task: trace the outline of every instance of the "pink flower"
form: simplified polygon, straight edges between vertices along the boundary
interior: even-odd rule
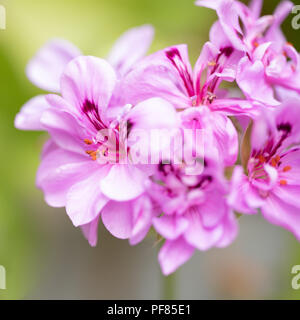
[[[98,58],[80,56],[69,63],[61,77],[61,96],[55,95],[47,95],[46,100],[50,107],[43,112],[40,121],[44,129],[49,132],[51,139],[44,150],[40,167],[37,176],[37,185],[44,191],[46,202],[50,205],[56,207],[65,207],[68,214],[74,225],[82,227],[91,244],[95,246],[97,226],[100,214],[105,225],[112,234],[120,238],[130,238],[134,244],[145,235],[151,224],[152,211],[150,202],[143,195],[145,182],[151,172],[146,166],[131,164],[129,159],[123,162],[125,156],[115,147],[120,145],[122,139],[120,125],[122,121],[131,123],[127,133],[129,142],[136,129],[142,128],[147,130],[164,127],[168,128],[175,127],[177,123],[177,116],[175,110],[169,103],[158,98],[153,98],[136,105],[131,108],[121,108],[109,104],[117,83],[117,77],[113,68],[104,60]],[[108,132],[107,142],[102,134],[103,130]],[[116,144],[110,144],[113,137]]]
[[[283,227],[294,233],[298,240],[300,240],[300,206],[299,195],[300,187],[299,183],[300,179],[300,150],[297,146],[300,141],[300,128],[299,124],[300,110],[300,99],[284,92],[284,103],[274,111],[267,111],[262,116],[255,120],[252,134],[251,145],[252,145],[250,157],[246,165],[246,175],[243,171],[242,167],[236,167],[232,178],[231,193],[229,199],[229,203],[239,212],[249,214],[255,214],[260,207],[263,216],[272,223]]]
[[[207,250],[213,247],[224,247],[229,245],[233,241],[237,234],[237,223],[235,218],[227,203],[226,197],[227,191],[227,184],[223,176],[222,169],[210,160],[205,160],[205,167],[203,173],[199,175],[186,175],[184,167],[171,164],[161,164],[157,173],[152,179],[154,181],[149,187],[149,192],[163,215],[159,217],[154,218],[153,223],[156,231],[167,240],[159,252],[159,260],[163,273],[167,275],[173,272],[191,257],[195,249],[202,250]]]
[[[206,43],[193,71],[188,59],[187,47],[183,45],[168,48],[153,54],[145,58],[132,69],[125,78],[123,83],[124,87],[121,94],[124,98],[123,102],[126,103],[130,101],[135,102],[145,99],[157,96],[162,98],[170,102],[179,110],[183,110],[191,108],[201,113],[201,108],[206,110],[207,116],[210,120],[205,123],[210,127],[205,126],[204,120],[202,129],[213,130],[218,141],[217,146],[220,146],[219,151],[219,156],[222,157],[227,165],[231,165],[235,163],[238,151],[238,144],[236,131],[231,122],[225,115],[245,114],[250,115],[256,114],[257,106],[245,100],[233,98],[227,98],[224,90],[219,90],[218,87],[223,80],[230,81],[234,81],[236,64],[239,60],[240,56],[236,55],[232,47],[224,47],[219,49],[211,43]],[[229,140],[232,147],[229,154],[227,146]],[[217,124],[222,123],[221,127]],[[214,122],[216,125],[214,129]]]
[[[72,44],[65,40],[55,39],[50,41],[38,51],[34,58],[28,64],[26,72],[30,81],[38,87],[44,90],[57,93],[60,92],[60,79],[63,72],[69,62],[73,59],[82,55],[81,51]],[[150,25],[143,26],[131,29],[124,33],[116,42],[109,54],[107,60],[114,68],[119,78],[123,77],[132,67],[139,60],[145,55],[152,42],[154,31]],[[50,106],[42,94],[32,99],[25,104],[15,119],[15,125],[18,129],[25,130],[43,130],[39,120],[44,110]]]
[[[253,0],[249,8],[240,2],[232,0],[206,1],[196,1],[197,5],[207,6],[216,10],[220,20],[211,28],[210,37],[211,42],[218,46],[231,46],[237,50],[246,54],[237,65],[237,72],[236,79],[238,85],[249,101],[253,101],[270,106],[276,106],[281,103],[275,99],[273,85],[279,85],[300,92],[300,77],[299,54],[286,40],[280,29],[281,24],[285,18],[291,11],[293,4],[289,1],[283,1],[277,8],[272,16],[259,17],[262,5],[262,0]]]

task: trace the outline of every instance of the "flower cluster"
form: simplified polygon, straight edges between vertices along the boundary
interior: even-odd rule
[[[106,59],[83,55],[78,49],[68,42],[56,39],[46,44],[28,64],[27,73],[29,79],[40,88],[53,93],[35,97],[24,105],[14,121],[18,129],[47,131],[50,137],[43,150],[37,176],[37,185],[44,193],[47,204],[54,207],[64,207],[73,224],[80,227],[91,245],[96,246],[99,219],[114,237],[128,239],[133,246],[143,240],[152,227],[164,242],[159,253],[159,262],[165,275],[172,273],[192,256],[194,251],[227,246],[235,239],[238,232],[237,215],[260,213],[270,222],[288,229],[300,240],[300,56],[293,46],[287,42],[280,28],[282,22],[294,5],[288,1],[281,2],[273,15],[260,17],[262,0],[253,0],[249,7],[235,0],[198,0],[196,5],[215,9],[219,18],[210,30],[210,41],[205,44],[193,69],[189,63],[187,45],[176,45],[146,56],[153,37],[153,28],[147,25],[129,30],[116,43]]]

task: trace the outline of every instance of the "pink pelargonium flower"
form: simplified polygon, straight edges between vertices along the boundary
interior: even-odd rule
[[[257,46],[269,41],[276,42],[276,47],[281,48],[286,42],[285,38],[280,29],[281,24],[291,11],[293,7],[293,3],[285,0],[277,7],[273,15],[269,15],[260,17],[263,1],[264,0],[252,0],[248,8],[243,2],[235,0],[197,0],[195,5],[206,7],[215,10],[218,16],[218,20],[213,26],[210,33],[210,41],[219,46],[233,46],[236,50],[246,52],[250,54],[254,51]]]
[[[255,214],[259,208],[266,219],[273,224],[281,226],[291,231],[300,241],[300,204],[299,197],[300,187],[299,183],[300,173],[300,150],[299,146],[300,140],[300,128],[299,124],[300,98],[290,94],[287,96],[285,91],[284,98],[284,103],[274,111],[268,111],[260,117],[255,120],[252,133],[250,157],[246,165],[246,175],[243,171],[243,167],[236,166],[232,179],[229,201],[230,205],[240,213]]]
[[[69,62],[73,59],[82,55],[81,51],[71,43],[65,40],[59,39],[55,39],[50,41],[40,49],[34,57],[30,61],[27,66],[26,73],[29,80],[38,87],[46,91],[58,93],[60,90],[60,79],[63,72]],[[130,29],[121,36],[116,42],[108,55],[107,60],[114,68],[119,78],[123,77],[132,67],[139,60],[146,54],[152,42],[154,31],[153,27],[149,25],[142,26]],[[18,129],[25,130],[44,130],[39,121],[43,112],[49,105],[42,94],[33,98],[25,104],[15,119],[15,125]]]
[[[75,226],[81,226],[93,246],[96,242],[96,227],[100,214],[104,224],[113,235],[120,238],[131,238],[132,244],[142,238],[150,226],[152,214],[151,205],[144,195],[144,184],[151,172],[150,166],[130,163],[130,158],[123,161],[124,154],[114,147],[121,145],[122,136],[120,130],[120,123],[124,121],[130,124],[127,134],[129,142],[136,130],[142,129],[146,130],[163,128],[170,129],[177,126],[177,113],[171,104],[159,98],[155,98],[144,101],[130,108],[111,107],[110,103],[117,81],[116,71],[103,59],[81,56],[72,60],[67,66],[61,78],[61,96],[52,94],[46,96],[47,103],[51,106],[43,112],[40,121],[43,127],[51,135],[51,142],[45,148],[37,177],[37,185],[44,191],[46,202],[50,205],[56,207],[65,207],[70,218]],[[102,135],[102,130],[108,130],[108,136]],[[111,135],[115,140],[116,144],[111,144]]]
[[[158,171],[152,178],[153,182],[149,186],[149,192],[155,204],[159,208],[162,215],[153,219],[153,224],[157,232],[166,240],[159,253],[159,260],[163,273],[167,275],[173,272],[190,258],[196,249],[201,250],[207,250],[213,247],[223,247],[227,246],[235,239],[238,229],[236,218],[227,203],[226,197],[228,189],[228,185],[223,176],[223,169],[216,165],[214,161],[206,159],[204,163],[204,170],[202,174],[198,175],[187,175],[185,169],[182,165],[166,164],[160,164]]]
[[[266,16],[260,17],[262,4],[262,0],[255,0],[251,2],[249,8],[239,1],[231,0],[223,0],[207,1],[204,0],[195,2],[197,5],[209,7],[216,10],[219,18],[212,28],[210,34],[210,41],[218,46],[231,46],[237,50],[246,54],[237,65],[237,83],[249,101],[255,101],[270,106],[276,106],[281,103],[275,99],[273,85],[279,85],[300,92],[300,77],[299,54],[286,40],[280,28],[281,23],[290,12],[293,6],[292,2],[288,1],[283,1],[277,8],[272,16]]]
[[[189,108],[200,109],[205,106],[207,112],[210,112],[210,121],[207,123],[208,127],[202,127],[202,129],[213,130],[218,141],[218,145],[223,145],[220,149],[219,156],[222,157],[227,165],[232,165],[235,163],[238,151],[238,141],[236,131],[231,121],[226,115],[246,114],[251,116],[257,113],[258,106],[246,100],[231,98],[227,98],[224,90],[218,90],[221,80],[234,81],[236,64],[240,60],[240,55],[235,53],[232,47],[225,47],[219,49],[211,43],[207,42],[205,45],[193,71],[188,58],[187,45],[181,45],[168,48],[153,54],[145,58],[132,69],[123,80],[124,89],[121,89],[124,104],[130,101],[137,102],[144,99],[158,96],[170,102],[179,110],[183,110]],[[230,153],[226,146],[229,140],[231,144]],[[217,125],[222,122],[222,126]]]

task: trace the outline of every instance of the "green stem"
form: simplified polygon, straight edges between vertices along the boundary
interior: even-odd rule
[[[168,276],[163,276],[163,295],[162,299],[165,300],[175,300],[176,298],[176,273],[174,273]]]

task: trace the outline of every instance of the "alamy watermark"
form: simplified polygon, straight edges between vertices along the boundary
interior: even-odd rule
[[[0,5],[0,30],[5,30],[6,28],[6,8],[2,5]]]
[[[5,266],[0,265],[0,290],[5,290],[6,288],[6,271],[4,267]]]
[[[293,7],[292,12],[292,13],[296,15],[295,16],[292,20],[292,25],[293,29],[298,30],[300,29],[300,5],[297,5]]]
[[[291,273],[294,274],[293,279],[292,277],[291,285],[294,290],[299,290],[300,288],[300,265],[294,265],[292,268]]]

